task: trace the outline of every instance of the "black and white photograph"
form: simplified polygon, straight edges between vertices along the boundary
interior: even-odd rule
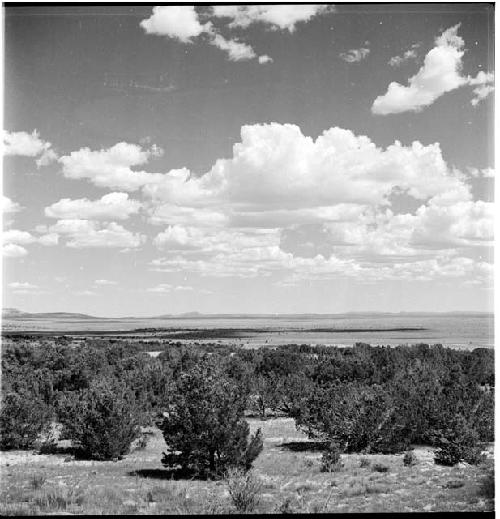
[[[495,293],[494,289],[495,167],[495,2],[195,3],[2,3],[2,285],[0,427],[0,515],[62,515],[391,514],[461,512],[495,515]]]

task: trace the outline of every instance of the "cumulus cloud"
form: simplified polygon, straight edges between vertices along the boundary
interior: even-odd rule
[[[367,47],[363,47],[358,49],[352,49],[344,53],[340,53],[339,56],[341,59],[349,63],[359,62],[365,59],[369,54],[371,50]]]
[[[141,246],[145,240],[145,236],[138,233],[132,233],[115,222],[105,223],[90,220],[80,219],[62,219],[49,227],[48,232],[63,236],[66,240],[66,246],[72,248],[126,248],[133,249]]]
[[[2,211],[4,214],[7,213],[14,213],[18,212],[22,209],[20,205],[9,198],[3,195],[2,196]]]
[[[473,106],[477,106],[481,100],[485,99],[488,95],[494,91],[494,86],[492,85],[482,85],[478,87],[477,87],[473,90],[473,94],[476,96],[470,101]]]
[[[211,44],[228,53],[228,57],[230,61],[239,61],[254,59],[257,55],[250,45],[241,42],[235,39],[225,39],[221,34],[216,34],[210,41]],[[259,63],[261,62],[259,57]]]
[[[36,163],[38,167],[47,165],[56,160],[57,156],[56,152],[52,149],[51,143],[41,139],[39,134],[36,129],[30,134],[24,131],[16,132],[10,132],[6,130],[3,131],[3,145],[4,155],[9,156],[15,156],[38,157]]]
[[[289,223],[300,222],[305,210],[321,208],[319,218],[325,219],[330,209],[339,204],[384,204],[394,187],[398,186],[417,199],[424,199],[457,186],[461,181],[446,165],[438,143],[425,146],[417,141],[406,147],[397,141],[385,149],[379,148],[367,136],[357,136],[351,131],[335,127],[325,131],[316,139],[303,135],[299,127],[291,124],[270,123],[242,126],[240,142],[234,145],[232,158],[219,159],[205,175],[198,177],[176,171],[165,174],[158,182],[146,185],[142,192],[159,204],[164,203],[171,206],[200,207],[226,214],[227,220],[232,221],[250,216],[258,218],[257,212],[285,211],[289,218]]]
[[[287,30],[292,33],[295,29],[297,24],[307,22],[315,16],[325,13],[332,10],[331,6],[321,5],[302,5],[298,4],[284,5],[268,5],[219,5],[213,7],[213,15],[218,18],[223,18],[230,19],[229,27],[240,27],[245,28],[254,23],[260,23],[274,30]]]
[[[417,50],[420,46],[420,43],[416,43],[411,46],[408,50],[404,52],[402,56],[395,56],[390,58],[388,64],[393,67],[398,67],[405,63],[409,61],[417,58]]]
[[[4,257],[21,257],[27,255],[28,251],[24,246],[37,243],[44,246],[51,246],[57,244],[57,236],[50,233],[48,234],[43,234],[37,237],[32,235],[30,232],[13,229],[2,232],[2,249]]]
[[[2,253],[4,257],[9,257],[14,258],[26,256],[28,252],[25,247],[23,247],[17,244],[12,243],[2,244]]]
[[[144,185],[145,204],[152,223],[168,225],[154,238],[153,243],[164,255],[151,263],[151,270],[163,272],[193,272],[203,276],[228,277],[253,277],[288,272],[284,284],[292,284],[301,279],[350,276],[360,280],[395,279],[424,279],[425,268],[432,268],[432,279],[456,276],[460,271],[485,281],[489,271],[484,265],[480,268],[456,258],[476,246],[492,246],[493,213],[492,204],[473,200],[467,175],[447,166],[438,143],[424,145],[418,142],[405,146],[398,142],[384,148],[377,147],[369,138],[341,128],[330,128],[315,139],[304,135],[296,125],[270,124],[244,126],[241,131],[241,141],[234,145],[232,157],[218,160],[203,176],[193,176],[186,172],[166,173],[160,181]],[[403,193],[416,209],[406,212],[395,212],[392,207],[394,193]]]
[[[178,39],[184,43],[191,43],[192,39],[207,31],[210,27],[206,24],[204,25],[199,22],[198,15],[194,6],[157,6],[153,7],[153,12],[150,17],[140,22],[140,26],[144,29],[146,33]]]
[[[476,78],[462,76],[462,60],[464,53],[464,40],[457,33],[460,23],[446,30],[435,39],[435,46],[427,53],[423,65],[417,73],[408,80],[408,86],[395,82],[391,82],[385,94],[376,98],[372,106],[372,113],[383,115],[413,111],[417,112],[430,105],[445,93],[466,85],[479,85],[474,92],[476,97],[472,104],[477,104],[482,96],[486,97],[490,90],[483,88],[485,84],[490,83],[493,79],[493,74],[480,72]]]
[[[210,11],[199,14],[193,6],[154,6],[152,15],[148,18],[141,21],[140,25],[147,33],[176,39],[184,43],[192,43],[196,37],[200,41],[204,41],[226,52],[230,61],[241,61],[255,59],[261,64],[272,63],[272,58],[267,55],[257,55],[252,46],[233,37],[225,37],[220,31],[208,18],[218,19],[219,25],[222,19],[226,25],[225,30],[230,30],[236,28],[245,28],[254,23],[260,23],[273,30],[282,29],[293,33],[297,23],[303,23],[308,21],[313,17],[332,9],[327,6],[317,5],[277,5],[243,6],[220,5],[212,7]],[[200,18],[208,19],[205,23],[201,23]]]
[[[495,174],[495,170],[492,168],[486,168],[482,169],[474,168],[468,168],[468,172],[470,173],[472,177],[479,178],[494,178]]]
[[[258,60],[259,64],[273,63],[273,59],[270,56],[266,55],[262,55],[258,57]]]
[[[45,208],[45,216],[60,219],[69,219],[120,220],[128,219],[133,214],[137,214],[142,205],[139,201],[129,199],[129,195],[126,193],[113,192],[103,196],[100,200],[91,201],[86,198],[74,200],[65,198]]]
[[[59,240],[59,236],[55,233],[49,233],[41,236],[37,240],[39,244],[46,246],[54,246],[58,244]]]
[[[63,167],[63,173],[65,177],[73,179],[87,179],[98,187],[106,187],[130,191],[134,191],[146,184],[160,178],[162,175],[133,170],[132,167],[142,165],[148,162],[150,158],[160,156],[163,152],[160,148],[153,146],[149,149],[144,149],[139,145],[120,142],[110,148],[93,151],[88,148],[83,148],[61,157],[59,161]]]

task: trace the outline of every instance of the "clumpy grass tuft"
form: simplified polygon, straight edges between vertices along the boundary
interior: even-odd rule
[[[360,468],[366,468],[370,467],[371,464],[368,458],[364,457],[363,456],[360,460]]]
[[[45,476],[39,474],[35,474],[31,477],[30,484],[33,490],[38,490],[45,484],[46,480]]]
[[[403,462],[404,466],[408,466],[407,467],[416,465],[418,461],[416,456],[414,452],[412,451],[407,451],[404,456],[403,458]]]
[[[85,500],[83,493],[78,488],[58,487],[51,487],[39,492],[33,499],[33,504],[45,512],[60,511],[64,511],[73,506],[81,506]]]
[[[262,483],[255,477],[251,471],[245,472],[240,469],[229,469],[226,475],[226,481],[232,502],[238,512],[242,513],[247,512],[252,512],[256,507],[260,500],[260,496],[262,488]]]

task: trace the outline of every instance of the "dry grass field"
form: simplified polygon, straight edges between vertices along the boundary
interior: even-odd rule
[[[492,485],[493,458],[491,449],[485,463],[477,467],[464,464],[453,467],[434,465],[432,449],[421,447],[414,449],[419,463],[410,467],[403,466],[403,455],[342,455],[342,469],[331,473],[321,472],[320,452],[313,449],[305,436],[295,429],[293,419],[275,418],[264,421],[249,419],[252,431],[261,426],[264,437],[264,449],[254,465],[253,473],[258,487],[257,502],[252,511],[261,513],[378,512],[468,511],[490,511],[494,508]],[[62,453],[46,455],[20,451],[0,453],[1,486],[0,511],[1,515],[60,514],[212,514],[237,512],[225,481],[175,480],[170,478],[160,462],[162,451],[166,448],[160,431],[154,429],[146,447],[134,450],[122,460],[106,462],[76,460],[70,455]]]

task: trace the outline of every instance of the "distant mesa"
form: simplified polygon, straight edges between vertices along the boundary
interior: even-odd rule
[[[85,314],[80,313],[58,312],[34,313],[24,312],[17,309],[11,308],[2,308],[2,318],[5,319],[99,319],[99,318]]]

